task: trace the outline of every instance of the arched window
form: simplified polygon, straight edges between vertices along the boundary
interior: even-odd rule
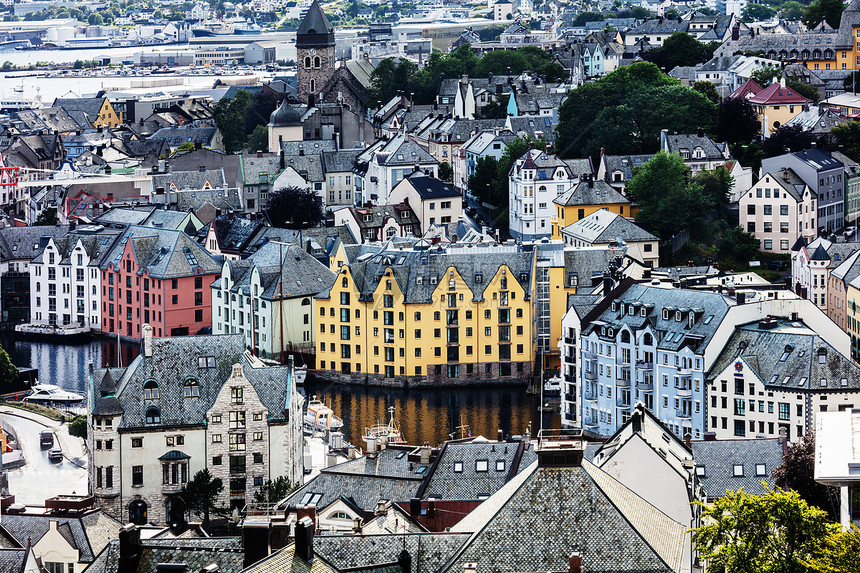
[[[145,424],[160,424],[160,412],[158,408],[154,407],[151,407],[146,410],[145,419]]]
[[[342,280],[342,288],[347,288],[348,286],[348,282],[347,278],[344,277]]]
[[[305,68],[311,68],[311,59],[308,55],[304,60],[304,64]]]
[[[507,289],[507,278],[503,276],[500,280],[500,288],[504,290],[505,289]]]
[[[352,519],[347,513],[340,511],[336,512],[329,516],[330,519],[338,519],[347,520]]]
[[[386,230],[386,240],[389,240],[393,238],[396,234],[396,229],[393,227],[391,227]]]
[[[185,398],[195,398],[199,397],[199,386],[198,381],[194,378],[188,378],[184,384],[184,394]]]
[[[630,341],[630,336],[629,332],[625,330],[621,332],[621,342],[624,343],[629,343]]]
[[[143,396],[145,400],[155,399],[159,399],[159,388],[158,383],[154,380],[149,379],[144,384],[144,396]]]
[[[308,298],[304,298],[301,304],[303,306],[309,306],[311,303],[310,299]]]
[[[320,68],[321,66],[321,60],[319,56],[315,56],[313,62],[313,67],[316,68]]]
[[[147,521],[147,503],[141,500],[134,500],[129,505],[129,521],[137,525],[145,525]]]
[[[651,334],[649,333],[645,333],[643,337],[643,344],[648,345],[653,345],[653,338]]]
[[[539,187],[539,191],[546,191],[546,186],[542,185],[540,186]]]

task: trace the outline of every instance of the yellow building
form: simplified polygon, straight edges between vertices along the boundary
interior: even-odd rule
[[[760,131],[766,138],[782,125],[802,112],[805,105],[813,102],[786,86],[784,78],[779,82],[775,82],[747,100],[754,106],[760,121]]]
[[[530,380],[535,351],[532,294],[534,290],[534,254],[530,252],[512,252],[507,246],[473,250],[401,250],[381,251],[365,261],[342,264],[332,287],[316,296],[315,303],[318,326],[316,347],[318,371],[327,379],[384,385],[465,385],[491,382],[520,383]]]
[[[631,206],[631,202],[606,181],[592,178],[582,181],[554,199],[556,214],[551,221],[551,235],[553,239],[561,239],[561,229],[602,209],[627,217],[635,217],[635,209]]]
[[[74,119],[84,126],[88,122],[93,128],[114,128],[123,124],[123,118],[122,113],[115,110],[108,98],[57,98],[54,102],[54,107],[61,107]]]

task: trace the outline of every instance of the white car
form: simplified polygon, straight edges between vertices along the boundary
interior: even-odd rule
[[[856,234],[857,228],[856,226],[850,226],[845,228],[843,233],[846,238],[852,237]]]

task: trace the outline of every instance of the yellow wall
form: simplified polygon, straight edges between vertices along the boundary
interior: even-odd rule
[[[510,350],[511,378],[530,377],[530,364],[525,364],[521,373],[515,363],[532,362],[534,354],[532,328],[532,308],[526,292],[505,265],[488,282],[483,301],[474,302],[472,293],[456,269],[451,266],[435,287],[430,303],[406,304],[402,290],[389,268],[376,286],[372,301],[361,302],[349,266],[345,265],[341,269],[329,299],[314,299],[317,322],[317,361],[319,370],[349,375],[353,378],[362,378],[367,374],[374,378],[401,378],[421,382],[416,377],[440,378],[435,372],[435,365],[441,365],[441,378],[447,379],[447,365],[460,364],[459,380],[496,378],[485,373],[483,365],[499,363],[500,348],[499,333],[501,328],[510,325]],[[447,322],[448,311],[457,311],[457,323],[449,326],[458,330],[459,344],[449,346],[460,350],[457,360],[448,361]],[[499,309],[510,309],[509,324],[499,324]],[[341,340],[341,328],[344,324],[349,326],[349,340]],[[342,358],[342,345],[350,345],[350,358]],[[341,321],[341,309],[349,309],[349,322]],[[348,304],[341,304],[341,293],[348,293]],[[508,305],[502,306],[502,292],[507,292]],[[455,306],[449,306],[450,294],[455,295]],[[502,291],[502,283],[507,279],[507,291]],[[390,306],[386,306],[386,295],[390,296]],[[386,324],[387,311],[392,323]],[[467,365],[472,365],[472,374],[468,373]],[[453,278],[453,289],[448,283]]]
[[[777,128],[773,125],[779,121],[779,126],[783,125],[792,118],[800,114],[803,110],[803,104],[794,104],[788,105],[784,104],[776,105],[766,105],[754,104],[759,119],[760,127],[762,127],[762,119],[763,115],[767,114],[767,122],[763,127],[764,131],[763,135],[770,135]]]
[[[589,205],[563,206],[556,204],[556,216],[552,221],[551,239],[561,239],[561,229],[601,209],[605,209],[625,217],[630,217],[635,216],[635,212],[631,207],[629,203],[619,203],[617,204]],[[582,210],[581,217],[579,211]]]
[[[104,127],[113,128],[123,124],[123,119],[120,114],[116,113],[109,100],[105,99],[102,107],[99,112],[99,119],[93,122],[94,127]]]

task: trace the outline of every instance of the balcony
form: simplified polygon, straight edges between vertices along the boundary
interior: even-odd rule
[[[597,379],[597,373],[596,369],[592,370],[588,370],[584,371],[583,375],[585,380],[594,381],[598,380]]]
[[[677,389],[677,393],[678,397],[683,398],[691,398],[692,394],[692,392],[691,388],[687,387],[686,388],[682,387]]]
[[[588,352],[584,352],[583,355],[584,360],[589,361],[593,361],[597,359],[597,355],[594,353]]]
[[[162,495],[174,495],[179,493],[182,488],[182,484],[162,484]]]
[[[679,376],[684,377],[689,377],[692,375],[692,371],[688,368],[678,368],[677,372]]]
[[[650,382],[641,381],[637,382],[637,387],[640,391],[649,392],[653,392],[653,382]]]
[[[653,362],[644,362],[638,361],[636,364],[637,369],[643,371],[652,371],[653,369]]]
[[[575,343],[575,339],[571,337],[565,337],[564,340],[564,344],[570,345],[574,345]]]
[[[676,410],[676,417],[682,419],[690,419],[691,417],[691,411],[688,409],[683,408],[679,408],[677,409]]]
[[[616,386],[620,388],[630,388],[631,384],[631,379],[629,378],[620,378],[616,380]]]
[[[630,395],[626,396],[620,395],[616,399],[616,406],[619,408],[630,408],[632,405]]]
[[[594,385],[584,385],[583,390],[583,399],[590,401],[595,401],[597,397],[596,398],[596,393]]]
[[[575,422],[576,420],[575,413],[573,412],[566,411],[563,413],[563,417],[566,422]]]
[[[576,401],[576,395],[572,393],[564,393],[563,396],[563,401],[565,401],[569,403],[575,403]]]
[[[583,420],[583,428],[596,429],[599,421],[595,418],[590,416],[585,416]]]
[[[618,355],[616,359],[616,365],[621,367],[624,368],[629,368],[631,364],[630,358],[629,357],[625,358],[622,353],[622,355]]]

